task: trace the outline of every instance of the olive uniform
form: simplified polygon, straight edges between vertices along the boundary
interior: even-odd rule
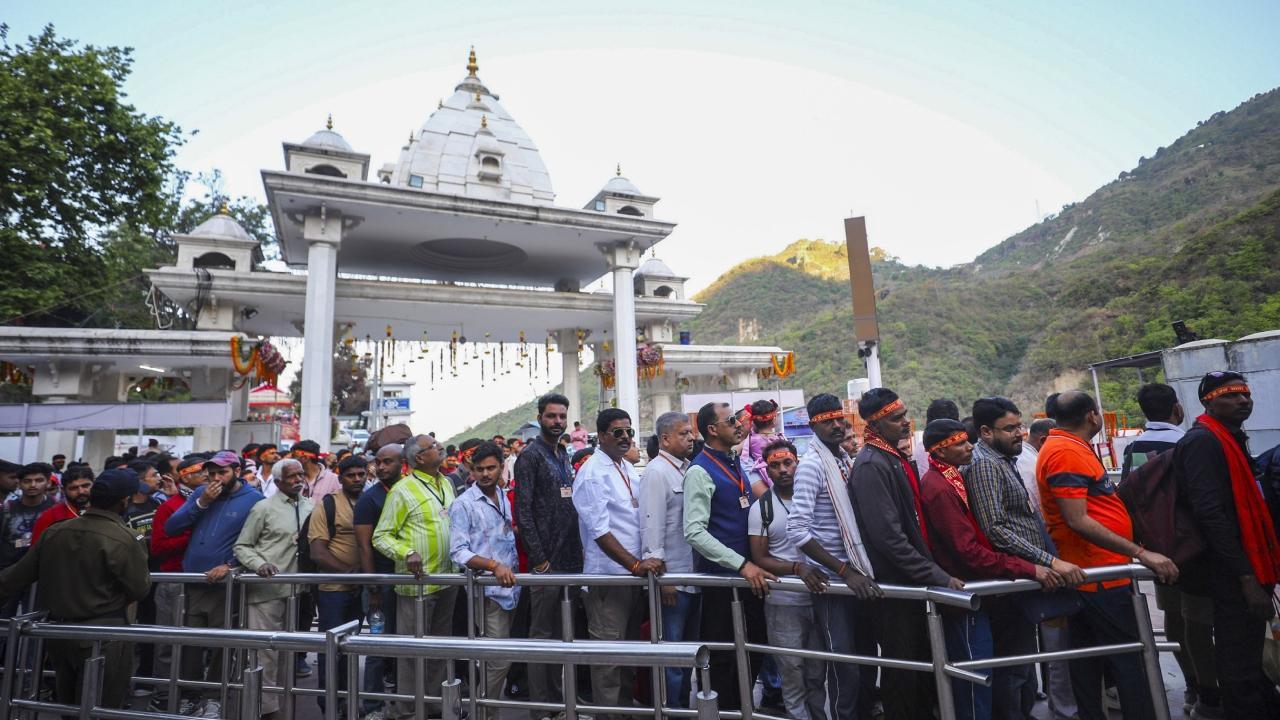
[[[16,564],[0,573],[0,597],[8,597],[38,581],[40,607],[47,608],[50,622],[87,625],[129,625],[131,605],[147,595],[151,584],[147,552],[141,538],[126,526],[121,517],[107,510],[89,508],[82,516],[50,527],[35,546]],[[84,664],[92,652],[92,641],[61,640],[45,642],[56,675],[55,697],[59,703],[78,704]],[[102,652],[105,662],[101,701],[104,707],[123,707],[127,698],[133,661],[133,643],[102,642]]]

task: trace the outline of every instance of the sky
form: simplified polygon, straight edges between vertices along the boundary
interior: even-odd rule
[[[356,150],[371,154],[373,168],[395,160],[404,141],[464,75],[468,47],[475,45],[482,79],[539,146],[561,206],[582,207],[613,173],[616,164],[644,193],[659,196],[656,216],[679,224],[656,253],[698,290],[741,260],[777,252],[797,238],[842,239],[842,218],[865,214],[871,242],[910,264],[945,266],[962,262],[1111,180],[1206,118],[1280,84],[1280,2],[983,3],[963,2],[650,2],[624,5],[594,2],[362,3],[316,2],[228,3],[52,2],[10,3],[0,14],[13,42],[52,22],[60,35],[95,44],[132,46],[136,65],[125,87],[136,107],[197,132],[176,155],[179,167],[194,171],[222,170],[226,193],[264,198],[259,170],[283,168],[282,141],[299,142],[323,126],[327,115]],[[497,395],[449,421],[462,427],[514,402]]]

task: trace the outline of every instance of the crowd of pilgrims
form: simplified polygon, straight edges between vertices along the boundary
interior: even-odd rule
[[[599,412],[592,439],[580,424],[568,431],[569,400],[547,394],[537,404],[540,435],[528,442],[472,439],[447,449],[433,435],[381,433],[363,453],[326,454],[314,440],[296,443],[284,457],[273,444],[173,457],[159,452],[109,460],[102,474],[58,456],[53,464],[0,465],[0,486],[10,494],[0,526],[0,589],[9,618],[23,611],[31,582],[60,583],[52,568],[75,567],[65,550],[78,523],[121,523],[135,539],[105,553],[138,553],[139,580],[126,563],[93,594],[127,622],[222,628],[227,594],[219,583],[233,570],[268,577],[281,573],[448,575],[465,568],[492,577],[472,631],[486,637],[626,639],[733,640],[732,588],[662,585],[660,622],[652,623],[641,586],[572,586],[576,627],[561,628],[562,587],[520,587],[516,573],[639,576],[692,573],[739,576],[747,642],[796,649],[930,661],[924,602],[885,598],[881,584],[962,589],[974,580],[1031,579],[1043,590],[984,598],[980,610],[941,608],[947,655],[951,662],[1138,641],[1130,580],[1086,581],[1084,569],[1138,562],[1155,572],[1157,599],[1186,681],[1185,708],[1191,717],[1280,718],[1276,689],[1262,670],[1263,638],[1280,561],[1275,529],[1277,452],[1251,457],[1242,426],[1253,406],[1244,376],[1214,371],[1198,387],[1204,411],[1185,432],[1182,406],[1169,385],[1147,384],[1138,394],[1147,428],[1124,452],[1124,474],[1166,466],[1201,552],[1177,561],[1134,542],[1133,519],[1091,442],[1104,426],[1096,400],[1080,390],[1051,395],[1033,423],[1006,397],[980,398],[965,419],[951,400],[930,402],[919,442],[906,401],[885,387],[863,393],[855,409],[865,428],[857,437],[840,398],[820,393],[806,404],[811,437],[803,453],[781,433],[777,404],[764,399],[741,409],[710,402],[693,416],[674,412],[657,417],[642,469],[633,418],[617,407]],[[929,673],[751,652],[752,705],[795,720],[878,717],[927,720],[936,712],[935,678]],[[234,606],[233,626],[264,630],[327,629],[361,619],[369,632],[466,636],[466,609],[458,585],[327,583],[299,587],[297,628],[287,627],[290,584],[248,584],[243,617]],[[1102,719],[1116,703],[1125,718],[1154,718],[1152,695],[1140,653],[994,669],[990,687],[951,679],[958,718],[1029,718],[1036,701],[1047,698],[1050,718]],[[470,692],[563,704],[562,666],[491,662]],[[651,690],[631,667],[593,666],[579,685],[591,704],[627,707]],[[103,704],[126,704],[131,674],[169,676],[168,646],[126,648],[135,661],[108,667]],[[414,663],[369,656],[361,673],[363,692],[413,692]],[[715,652],[708,675],[722,710],[740,709],[734,654]],[[79,591],[40,594],[60,620],[93,624],[112,614],[78,609]],[[188,646],[180,660],[183,679],[220,679],[222,655]],[[181,713],[220,718],[218,689],[183,688]],[[696,682],[687,668],[665,669],[667,703],[688,708]],[[369,720],[412,716],[414,704],[362,698],[361,715]],[[206,582],[186,585],[185,613],[176,617],[177,583],[150,583],[146,572],[200,573]],[[277,652],[262,652],[265,685],[280,685],[282,672],[310,675],[306,656],[282,671]],[[447,665],[428,661],[425,687],[439,688]],[[277,714],[280,696],[266,692],[261,713]],[[166,684],[155,687],[152,708],[167,708]],[[424,591],[424,627],[415,627],[415,600]],[[83,567],[69,571],[76,583],[95,575]],[[319,687],[324,687],[326,656],[319,653]],[[554,714],[532,709],[531,720]]]

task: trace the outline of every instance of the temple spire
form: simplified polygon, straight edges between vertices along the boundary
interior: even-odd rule
[[[470,77],[477,77],[478,66],[474,46],[471,46],[467,66],[468,73]]]

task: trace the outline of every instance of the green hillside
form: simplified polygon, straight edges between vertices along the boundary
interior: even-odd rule
[[[970,263],[944,269],[908,267],[878,252],[873,258],[879,305],[883,381],[903,394],[918,412],[933,397],[951,397],[964,406],[983,394],[1007,394],[1031,412],[1050,391],[1087,386],[1086,367],[1090,362],[1168,347],[1176,342],[1170,323],[1182,319],[1200,336],[1232,339],[1256,331],[1280,328],[1280,90],[1272,90],[1207,120],[1082,201],[992,247]],[[797,371],[783,386],[841,393],[848,379],[866,374],[856,352],[844,244],[801,239],[774,256],[746,260],[722,276],[695,298],[707,308],[690,326],[697,344],[739,343],[739,321],[759,323],[759,342],[795,350]],[[1137,415],[1134,372],[1115,372],[1104,377],[1105,405]],[[534,416],[530,405],[514,410],[521,418]],[[584,390],[595,383],[584,376]]]

